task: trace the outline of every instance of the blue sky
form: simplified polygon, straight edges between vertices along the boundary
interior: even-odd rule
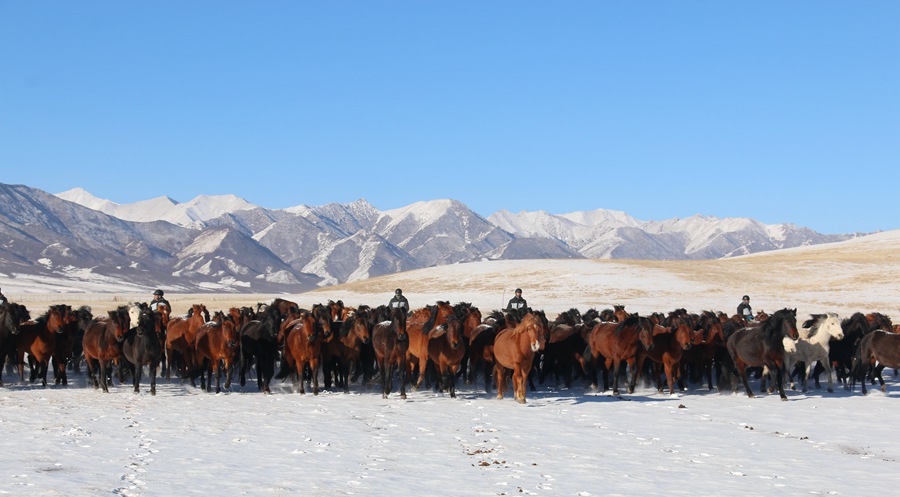
[[[900,2],[793,1],[787,2],[527,2],[324,1],[60,2],[0,1],[0,182],[27,185],[54,193],[77,187],[122,204],[164,195],[183,202],[201,194],[234,194],[270,209],[365,199],[383,211],[426,199],[455,198],[486,217],[499,209],[562,213],[600,208],[621,210],[646,221],[702,215],[750,217],[768,223],[790,222],[828,233],[900,229]]]

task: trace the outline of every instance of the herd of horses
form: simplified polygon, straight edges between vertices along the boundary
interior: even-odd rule
[[[525,404],[527,390],[552,379],[557,387],[580,380],[587,386],[620,395],[620,378],[632,394],[640,377],[656,382],[658,391],[672,393],[699,385],[735,393],[739,384],[753,398],[748,375],[755,371],[763,391],[775,391],[786,401],[785,384],[797,377],[805,393],[810,375],[819,386],[819,373],[827,372],[828,391],[833,392],[832,375],[848,390],[878,381],[884,391],[883,368],[900,368],[900,336],[887,315],[856,313],[845,320],[832,313],[812,315],[798,327],[796,309],[782,309],[769,315],[760,311],[752,321],[718,312],[689,313],[684,309],[646,315],[625,312],[624,305],[601,311],[569,309],[550,321],[543,311],[528,309],[512,312],[494,310],[485,316],[472,304],[441,301],[409,312],[385,306],[347,306],[335,300],[306,309],[278,297],[271,302],[211,313],[203,304],[192,304],[186,317],[175,317],[165,304],[154,310],[142,302],[124,305],[95,317],[89,308],[55,304],[34,320],[24,306],[14,303],[0,304],[0,386],[4,363],[15,367],[23,383],[26,363],[31,371],[29,381],[47,385],[51,363],[56,385],[68,384],[67,369],[79,374],[86,364],[90,385],[107,393],[115,375],[122,384],[130,374],[135,393],[139,392],[144,367],[149,369],[150,394],[156,395],[156,377],[187,381],[211,392],[214,375],[216,392],[230,388],[235,367],[242,387],[254,370],[259,391],[270,393],[272,379],[290,380],[294,392],[319,394],[321,377],[325,388],[349,392],[351,383],[379,384],[383,399],[389,397],[397,383],[400,397],[405,399],[407,386],[418,389],[426,385],[455,397],[457,383],[478,384],[502,399],[511,381],[514,400]]]

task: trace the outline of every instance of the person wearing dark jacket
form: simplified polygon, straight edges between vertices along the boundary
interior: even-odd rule
[[[393,298],[389,302],[388,307],[390,308],[399,307],[403,309],[408,313],[410,309],[409,303],[406,297],[402,295],[402,289],[396,289]]]
[[[746,321],[752,321],[753,319],[752,309],[749,303],[750,299],[748,295],[744,295],[742,298],[742,302],[738,305],[737,310],[737,314],[742,317]]]
[[[522,293],[521,287],[515,290],[515,296],[509,300],[506,310],[514,312],[523,312],[524,309],[527,309],[527,303],[525,299],[521,297]]]
[[[167,300],[163,297],[164,293],[162,290],[158,289],[153,292],[153,299],[150,304],[150,309],[153,311],[157,311],[160,304],[163,304],[168,307],[168,308],[171,313],[171,306]]]

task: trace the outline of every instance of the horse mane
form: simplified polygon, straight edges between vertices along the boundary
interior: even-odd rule
[[[434,326],[437,317],[438,311],[437,313],[438,307],[442,302],[438,302],[438,305],[426,305],[426,310],[427,308],[430,314],[428,319],[423,326],[422,332],[426,334],[430,332]]]
[[[869,332],[869,325],[865,315],[860,312],[856,312],[849,318],[842,321],[841,325],[845,335],[845,337],[850,336],[860,337]]]
[[[810,314],[811,318],[803,322],[802,328],[810,330],[806,338],[811,338],[815,336],[818,332],[821,324],[828,316],[827,314]]]

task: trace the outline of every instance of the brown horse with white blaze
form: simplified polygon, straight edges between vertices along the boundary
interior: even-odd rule
[[[517,402],[526,403],[527,378],[532,368],[532,363],[536,353],[544,348],[546,343],[547,323],[537,314],[529,311],[514,328],[507,328],[496,335],[493,346],[494,375],[497,383],[498,399],[502,399],[509,369],[513,371],[512,378],[514,397]]]

